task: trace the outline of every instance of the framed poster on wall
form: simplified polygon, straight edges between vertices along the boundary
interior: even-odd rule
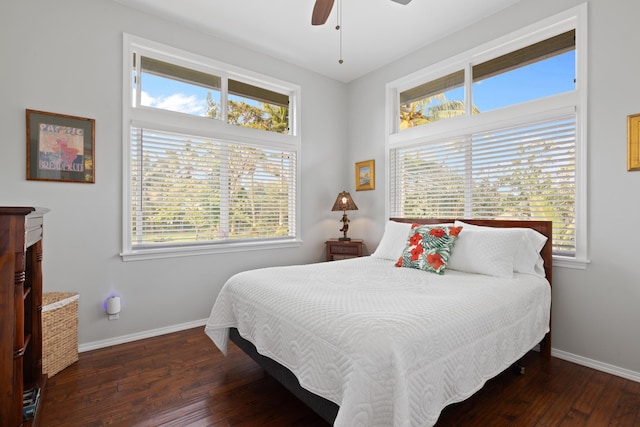
[[[95,183],[94,141],[95,137],[95,120],[92,119],[26,109],[27,156],[26,161],[27,180],[55,181],[85,183]]]
[[[640,114],[636,114],[634,115],[629,115],[627,119],[628,123],[628,171],[640,171]]]
[[[369,190],[375,189],[375,165],[374,160],[370,160],[366,161],[355,163],[356,191]]]

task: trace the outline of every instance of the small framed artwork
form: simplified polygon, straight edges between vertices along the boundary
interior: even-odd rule
[[[628,115],[628,171],[640,171],[640,114]]]
[[[94,145],[95,133],[95,120],[92,119],[26,109],[27,158],[26,162],[27,180],[55,181],[85,183],[95,183]]]
[[[375,190],[375,160],[369,160],[367,161],[359,162],[355,164],[356,191],[369,190]]]

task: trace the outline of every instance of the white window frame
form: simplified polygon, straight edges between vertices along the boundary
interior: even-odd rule
[[[301,92],[300,86],[205,57],[132,35],[123,33],[123,135],[123,223],[122,228],[123,248],[120,255],[124,261],[130,261],[218,253],[293,247],[300,246],[302,240],[300,230],[301,217],[300,198],[301,144],[300,130]],[[157,248],[133,249],[132,245],[131,178],[131,127],[157,127],[158,117],[166,118],[161,130],[187,134],[196,133],[201,136],[258,146],[278,147],[296,152],[295,237],[287,239],[216,242],[211,244]],[[233,125],[226,123],[226,109],[222,109],[222,120],[194,116],[142,106],[132,107],[132,86],[133,88],[131,61],[134,52],[167,62],[174,63],[222,77],[221,100],[223,106],[226,102],[226,81],[231,78],[276,92],[290,94],[289,116],[290,134],[282,134]],[[139,98],[140,84],[135,87]]]
[[[387,181],[385,193],[385,216],[390,216],[390,150],[424,141],[439,140],[473,132],[489,126],[495,128],[506,127],[525,116],[534,120],[572,108],[576,113],[576,146],[575,197],[576,247],[575,257],[554,255],[554,266],[583,269],[588,265],[587,204],[587,67],[587,3],[580,5],[460,54],[449,59],[388,83],[386,87],[385,162]],[[476,114],[470,115],[472,100],[466,100],[467,115],[405,129],[400,132],[398,128],[399,94],[404,91],[461,69],[469,76],[473,66],[575,28],[576,40],[576,90]],[[465,78],[465,94],[471,93],[472,79]]]

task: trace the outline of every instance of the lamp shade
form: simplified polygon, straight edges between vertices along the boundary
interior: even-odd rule
[[[358,208],[351,197],[349,193],[343,190],[338,196],[333,206],[332,211],[341,211],[354,210],[358,210]]]

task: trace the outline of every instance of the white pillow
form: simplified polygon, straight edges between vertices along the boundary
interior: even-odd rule
[[[412,223],[403,223],[389,220],[386,224],[383,236],[378,246],[375,251],[371,256],[374,257],[396,261],[402,254],[406,244]]]
[[[514,266],[514,255],[522,239],[522,232],[506,228],[469,228],[465,225],[456,224],[463,227],[453,247],[447,268],[470,273],[476,273],[500,277],[513,277]]]
[[[510,228],[510,230],[517,230],[521,235],[520,242],[514,256],[513,265],[513,271],[521,273],[530,274],[545,278],[544,263],[540,253],[548,238],[535,230],[527,228]],[[463,230],[477,229],[500,230],[505,230],[501,228],[474,225],[455,220],[455,226],[463,226]]]
[[[543,278],[546,277],[544,266],[544,261],[540,253],[547,240],[545,236],[535,230],[529,229],[525,229],[525,235],[521,244],[516,253],[516,257],[514,259],[514,271],[524,273],[535,275]]]
[[[373,257],[397,261],[402,255],[406,245],[412,225],[412,223],[405,223],[388,220],[386,224],[383,236],[378,246],[375,251],[371,256]],[[431,226],[454,226],[450,223],[448,224],[424,224]]]

